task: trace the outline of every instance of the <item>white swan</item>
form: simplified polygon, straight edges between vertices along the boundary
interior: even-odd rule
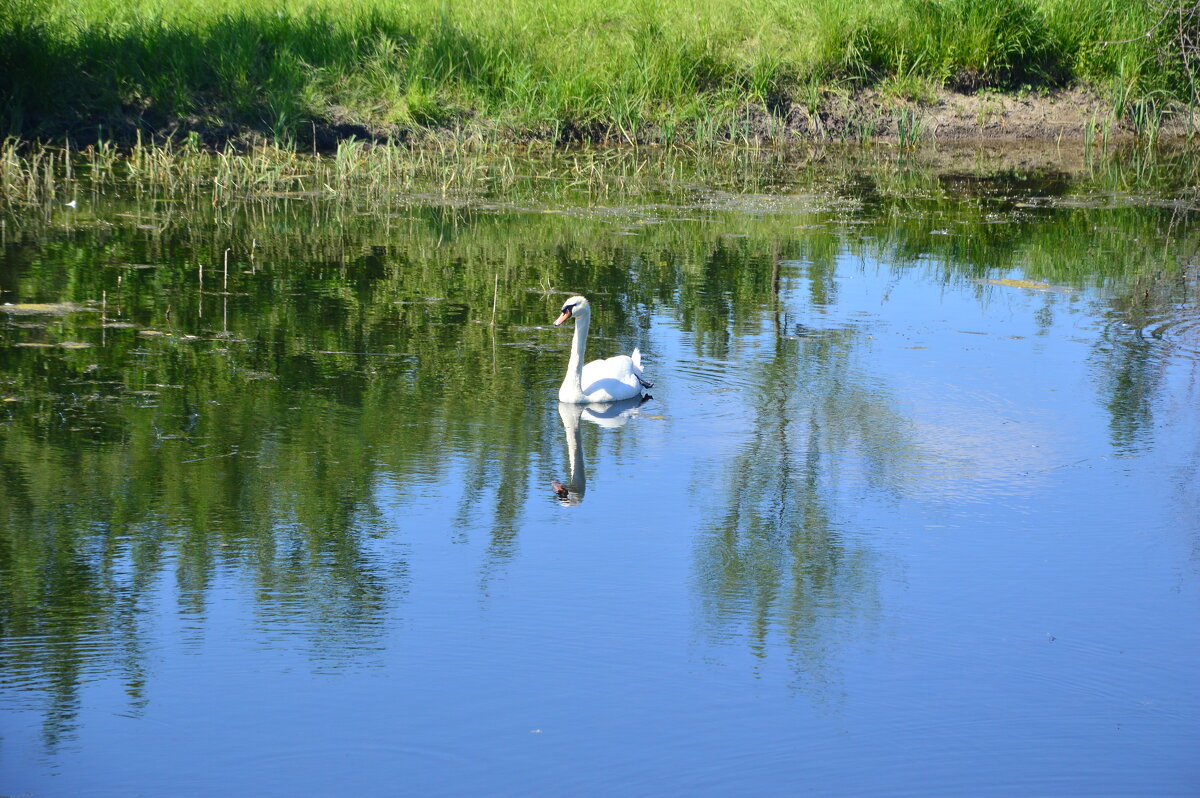
[[[604,403],[628,399],[641,395],[643,389],[653,385],[643,379],[640,352],[636,347],[631,356],[622,355],[583,364],[586,347],[586,340],[590,319],[590,305],[583,296],[573,296],[562,305],[561,315],[553,322],[557,326],[574,317],[575,328],[567,371],[558,393],[559,401],[572,404]]]

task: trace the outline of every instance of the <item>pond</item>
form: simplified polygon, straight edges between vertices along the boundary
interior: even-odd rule
[[[527,185],[364,198],[321,190],[205,202],[120,186],[4,216],[0,325],[0,794],[49,796],[1115,794],[1194,795],[1200,786],[1200,311],[1196,191],[1169,161],[1082,171],[941,171],[891,161],[673,173],[598,191],[529,164]],[[558,405],[572,331],[552,324],[566,297],[590,299],[589,358],[641,350],[649,396],[609,408]]]

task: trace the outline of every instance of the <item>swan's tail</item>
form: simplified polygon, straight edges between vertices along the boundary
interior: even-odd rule
[[[641,385],[645,388],[649,388],[653,387],[653,383],[646,380],[642,377],[642,371],[641,356],[640,349],[635,348],[631,356],[634,367],[634,374]]]

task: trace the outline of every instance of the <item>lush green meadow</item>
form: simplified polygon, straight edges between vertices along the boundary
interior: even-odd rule
[[[397,137],[435,133],[512,139],[690,141],[727,137],[752,116],[760,132],[786,128],[792,108],[816,109],[830,97],[872,87],[907,103],[941,90],[1043,92],[1069,85],[1093,85],[1118,117],[1175,102],[1194,105],[1196,65],[1191,48],[1200,29],[1200,14],[1191,0],[889,0],[876,3],[831,0],[524,0],[480,4],[445,0],[78,0],[9,0],[0,6],[0,132],[25,139],[130,140],[137,133],[196,132],[216,142],[251,132],[306,146],[356,133]]]

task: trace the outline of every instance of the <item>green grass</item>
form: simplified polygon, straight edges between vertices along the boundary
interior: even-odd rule
[[[794,103],[808,107],[823,93],[877,85],[905,97],[938,89],[1049,87],[1084,81],[1102,87],[1120,115],[1147,97],[1186,102],[1195,100],[1191,60],[1162,58],[1171,52],[1170,25],[1147,37],[1169,0],[884,0],[878,4],[823,0],[517,0],[492,4],[429,0],[239,0],[133,0],[10,0],[0,7],[0,134],[35,138],[132,139],[134,132],[202,131],[209,139],[261,134],[282,143],[323,144],[317,126],[334,136],[401,136],[455,130],[508,139],[601,140],[695,140],[744,136],[748,108],[758,109],[754,135],[767,134]]]

